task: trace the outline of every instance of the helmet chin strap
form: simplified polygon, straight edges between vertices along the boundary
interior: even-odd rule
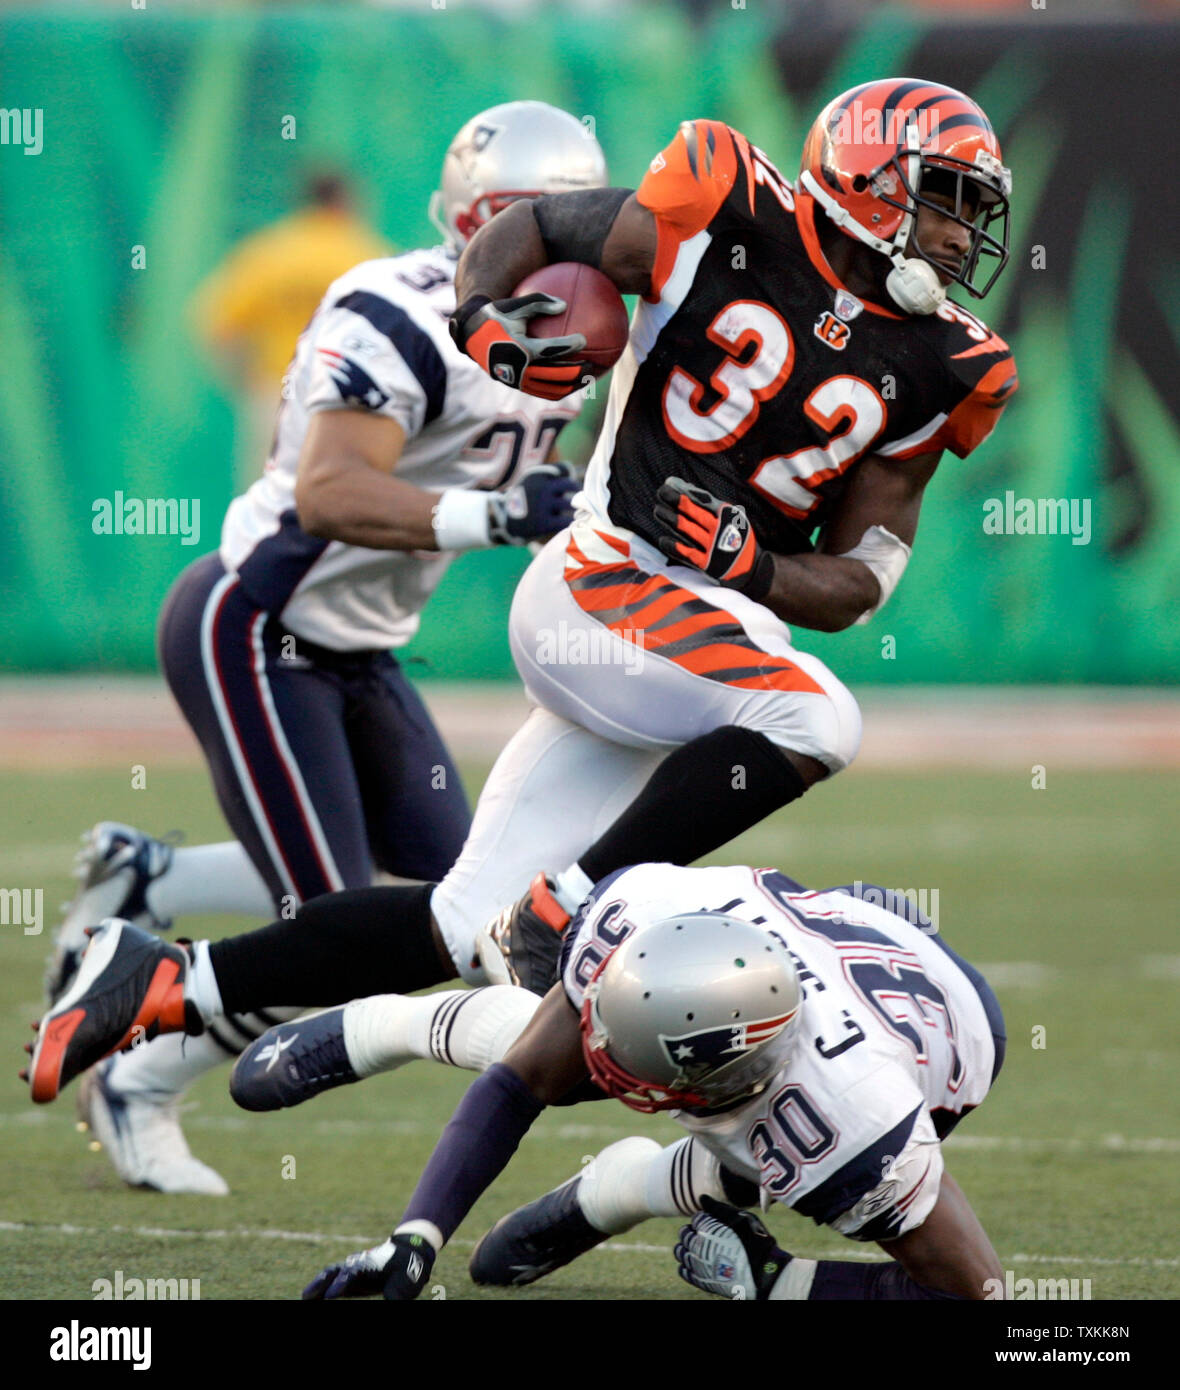
[[[445,219],[444,196],[441,189],[436,189],[431,195],[428,206],[428,217],[432,223],[442,236],[448,253],[457,258],[463,248],[455,230],[448,225]]]
[[[886,280],[886,291],[902,310],[912,314],[926,315],[936,312],[945,299],[946,292],[932,266],[919,258],[905,256],[904,252],[913,222],[913,212],[906,212],[893,240],[889,241],[877,236],[858,222],[825,191],[809,171],[803,171],[800,177],[801,184],[821,206],[833,222],[873,249],[888,257],[893,266]]]

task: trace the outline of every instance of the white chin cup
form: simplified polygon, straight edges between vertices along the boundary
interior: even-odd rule
[[[896,303],[907,313],[925,315],[934,313],[945,300],[946,291],[933,267],[925,261],[917,258],[902,258],[891,270],[886,281],[887,291]]]

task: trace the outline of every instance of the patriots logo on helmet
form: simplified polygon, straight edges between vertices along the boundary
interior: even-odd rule
[[[740,1055],[768,1041],[780,1032],[794,1016],[794,1011],[786,1015],[747,1023],[741,1023],[675,1036],[659,1035],[659,1041],[669,1058],[690,1079],[702,1076]]]
[[[476,151],[482,152],[500,132],[503,127],[490,123],[482,123],[476,127],[472,134],[472,145]]]
[[[332,349],[320,347],[318,351],[344,401],[354,401],[375,410],[388,401],[389,396],[380,390],[366,371],[356,362]]]

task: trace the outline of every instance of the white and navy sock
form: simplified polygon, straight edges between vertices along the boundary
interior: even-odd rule
[[[450,990],[412,998],[398,995],[385,995],[354,1001],[345,1007],[344,1036],[349,1059],[358,1076],[364,1077],[394,1068],[416,1058],[431,1059],[453,1066],[482,1072],[502,1058],[523,1031],[541,1001],[528,991],[508,986],[494,986],[473,990]]]
[[[700,1198],[705,1195],[725,1199],[719,1159],[689,1136],[665,1148],[648,1138],[630,1137],[607,1147],[583,1169],[577,1197],[585,1218],[598,1230],[617,1235],[652,1217],[689,1216],[700,1210]]]

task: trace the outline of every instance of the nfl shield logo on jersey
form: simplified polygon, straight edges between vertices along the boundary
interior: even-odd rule
[[[836,293],[834,310],[837,318],[846,323],[851,322],[863,311],[863,303],[847,291],[841,290]]]

